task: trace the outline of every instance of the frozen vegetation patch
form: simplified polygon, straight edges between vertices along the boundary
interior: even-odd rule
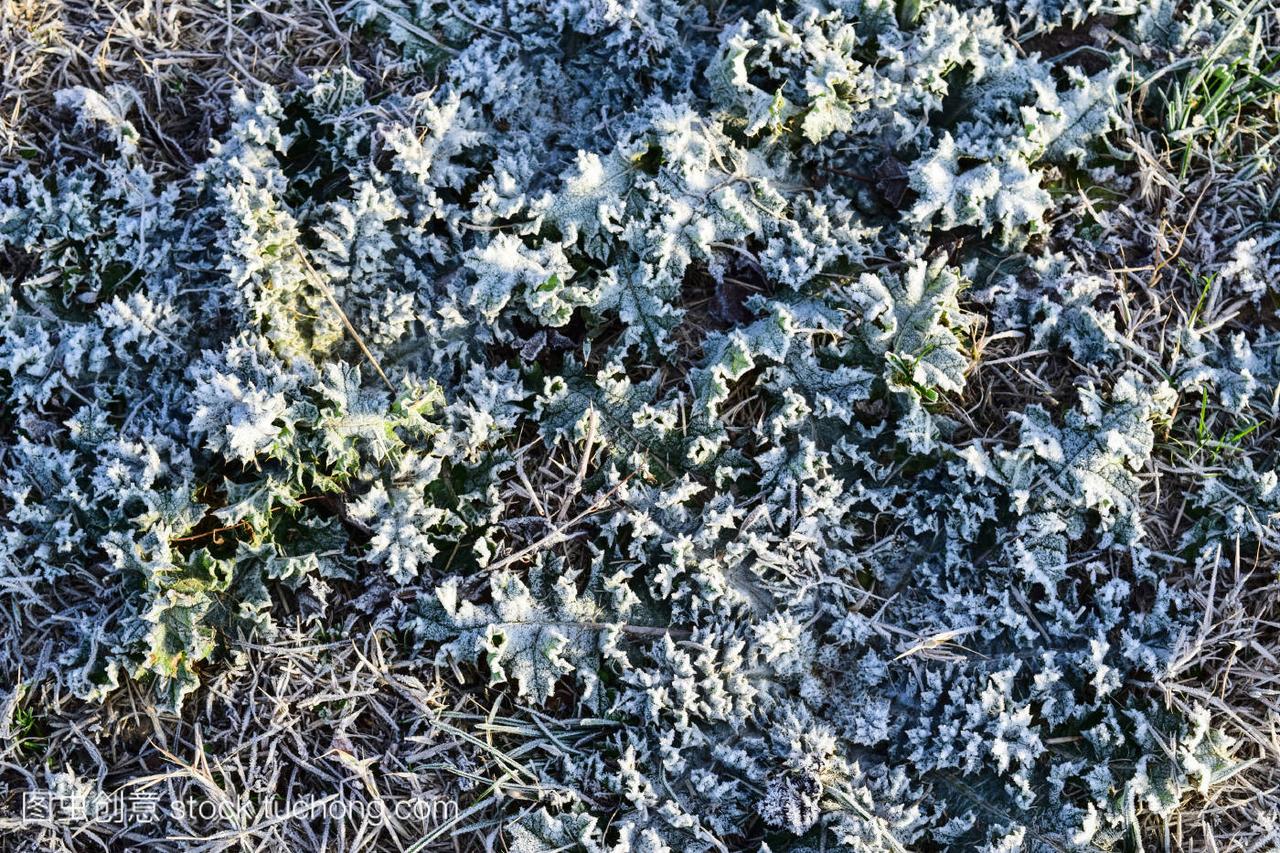
[[[1245,543],[1274,549],[1280,506],[1274,451],[1248,452],[1249,436],[1274,417],[1280,368],[1274,306],[1280,235],[1273,223],[1234,239],[1203,277],[1202,303],[1170,318],[1168,350],[1141,352],[1109,267],[1080,256],[1080,245],[1117,255],[1138,156],[1126,146],[1127,101],[1147,74],[1210,43],[1248,52],[1251,32],[1199,3],[1192,14],[1172,4],[795,2],[765,8],[650,2],[394,2],[350,4],[348,19],[430,82],[392,94],[340,67],[293,92],[236,97],[231,123],[189,179],[164,180],[139,157],[140,101],[126,88],[63,91],[64,128],[43,160],[0,176],[0,598],[14,631],[40,639],[38,677],[56,684],[76,714],[126,693],[186,717],[235,698],[207,690],[210,679],[243,667],[249,649],[301,626],[319,638],[357,613],[451,690],[532,718],[590,717],[607,735],[544,760],[505,831],[511,851],[1118,850],[1233,771],[1232,742],[1209,710],[1171,706],[1159,687],[1205,615],[1169,575]],[[1228,470],[1192,481],[1169,543],[1158,467],[1182,438],[1234,459]],[[1208,322],[1205,299],[1256,312],[1250,329]],[[1118,35],[1104,50],[1082,35],[1103,16]],[[993,341],[1019,342],[1013,356],[990,358]]]

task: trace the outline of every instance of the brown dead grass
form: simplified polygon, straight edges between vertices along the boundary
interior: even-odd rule
[[[377,62],[350,34],[327,0],[228,0],[221,2],[153,0],[0,0],[0,166],[19,157],[36,158],[45,150],[58,120],[52,99],[57,91],[80,84],[103,92],[110,84],[129,84],[141,95],[143,111],[139,125],[142,153],[163,169],[179,174],[204,157],[207,140],[227,121],[227,104],[238,87],[253,91],[266,84],[286,87],[305,80],[310,73],[332,65],[349,64],[374,81],[382,76]]]

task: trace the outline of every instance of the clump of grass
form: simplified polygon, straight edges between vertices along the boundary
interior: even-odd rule
[[[1280,106],[1280,55],[1274,43],[1262,36],[1265,31],[1276,24],[1265,3],[1255,0],[1235,11],[1219,39],[1187,70],[1172,74],[1165,91],[1164,129],[1171,146],[1171,159],[1180,180],[1186,181],[1196,164],[1201,169],[1226,164],[1238,166],[1244,161],[1267,156],[1276,140],[1273,131]]]

